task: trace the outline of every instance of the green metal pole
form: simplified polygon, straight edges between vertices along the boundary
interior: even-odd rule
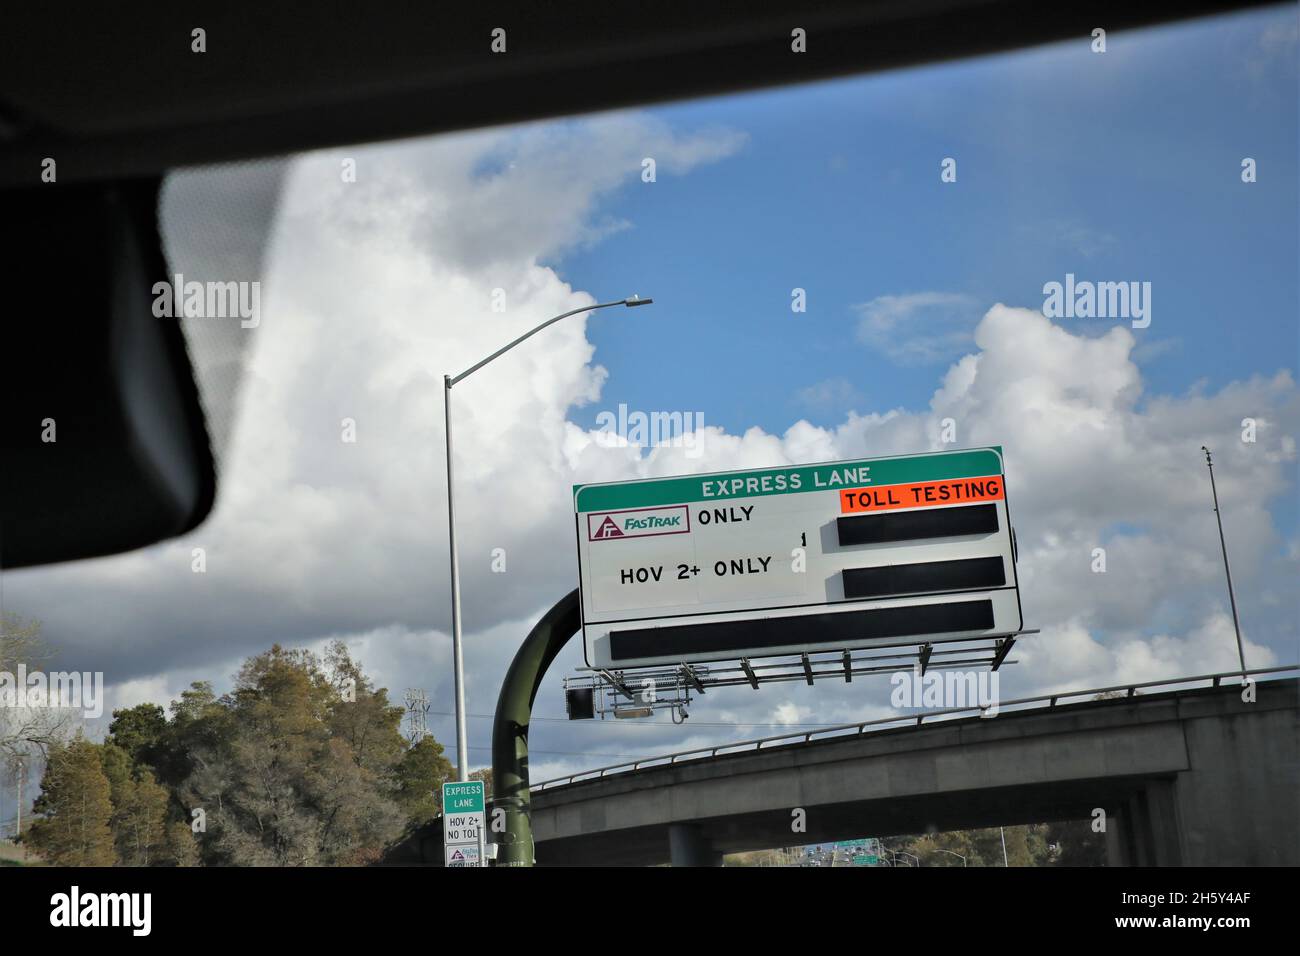
[[[544,675],[557,654],[581,628],[578,594],[576,588],[557,603],[534,627],[517,653],[508,671],[499,696],[492,734],[493,812],[488,825],[495,832],[498,828],[499,810],[504,810],[504,831],[496,834],[498,866],[531,866],[535,863],[533,838],[531,829],[528,758],[528,732],[533,702]]]

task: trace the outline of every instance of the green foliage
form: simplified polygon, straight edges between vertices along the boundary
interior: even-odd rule
[[[157,865],[168,860],[167,831],[168,792],[155,781],[151,773],[145,769],[138,780],[128,778],[126,786],[120,794],[115,796],[112,824],[120,865],[137,866]]]
[[[66,743],[73,736],[74,724],[70,710],[61,708],[0,707],[0,783],[13,783],[20,773],[30,777],[52,746]],[[0,613],[0,671],[15,673],[21,665],[33,670],[45,668],[54,654],[41,634],[41,624],[36,621],[28,621],[11,614]]]
[[[431,736],[426,736],[417,744],[410,747],[396,767],[395,774],[397,784],[396,799],[410,824],[419,824],[431,820],[441,812],[441,785],[454,778],[454,767],[444,755],[444,747]]]
[[[192,834],[191,828],[187,823],[175,820],[166,823],[165,836],[165,855],[162,861],[165,865],[180,866],[197,866],[200,862],[199,847]]]
[[[145,703],[129,709],[114,711],[109,730],[109,741],[124,751],[133,764],[155,765],[160,761],[168,729],[166,717],[163,708],[159,705]]]
[[[391,798],[390,770],[400,755],[402,743],[383,696],[375,693],[343,652],[334,647],[331,673],[309,652],[276,647],[245,662],[238,675],[234,691],[214,705],[204,688],[197,688],[183,707],[193,769],[181,786],[188,805],[205,809],[208,829],[199,841],[205,862],[253,865],[322,865],[361,862],[376,855],[401,826],[400,814]]]
[[[485,801],[491,799],[493,795],[493,774],[491,766],[475,770],[469,773],[469,779],[475,781],[482,781],[484,784],[484,793]]]
[[[729,854],[724,857],[723,865],[727,867],[774,867],[785,866],[789,864],[789,855],[781,850],[759,850]]]
[[[277,646],[244,662],[231,693],[218,697],[209,683],[195,683],[170,705],[170,720],[156,703],[115,711],[108,736],[102,746],[80,739],[53,751],[30,835],[34,847],[50,862],[74,865],[345,865],[373,863],[406,826],[428,821],[440,811],[441,784],[454,774],[440,744],[430,736],[410,747],[400,733],[403,708],[390,705],[386,689],[376,687],[340,641],[320,656]],[[191,831],[193,810],[202,810],[205,827]]]
[[[112,866],[116,861],[115,840],[110,824],[113,816],[110,782],[104,771],[99,747],[79,735],[67,744],[56,744],[50,750],[47,768],[42,780],[42,792],[34,804],[34,811],[39,815],[24,838],[45,861],[54,865],[73,866]]]
[[[995,827],[975,830],[952,831],[916,836],[891,837],[882,841],[886,849],[919,857],[922,866],[1017,867],[1054,865],[1044,824],[1032,824],[1024,826]],[[1004,863],[1003,848],[1003,832],[1005,836],[1006,855]]]
[[[1094,867],[1106,865],[1105,834],[1093,831],[1091,820],[1074,820],[1053,823],[1048,825],[1045,839],[1055,847],[1053,858],[1056,866]]]

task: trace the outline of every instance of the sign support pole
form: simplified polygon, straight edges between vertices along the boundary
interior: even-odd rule
[[[509,668],[499,696],[492,733],[492,754],[494,793],[489,819],[494,832],[498,833],[496,866],[534,866],[534,843],[531,829],[528,757],[528,732],[533,703],[545,673],[559,652],[581,628],[578,595],[576,588],[559,601],[539,621],[525,639]],[[498,811],[503,811],[504,830],[496,823]]]

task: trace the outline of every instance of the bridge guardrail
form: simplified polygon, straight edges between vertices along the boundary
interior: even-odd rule
[[[654,766],[672,765],[684,760],[710,758],[726,753],[756,751],[778,742],[810,742],[815,738],[842,736],[860,736],[875,730],[919,727],[945,717],[982,713],[985,708],[978,705],[932,710],[913,714],[831,726],[811,730],[722,744],[644,758],[562,776],[530,785],[530,792],[535,793],[566,785],[593,780]],[[1023,710],[1056,708],[1060,702],[1076,698],[1094,699],[1099,694],[1122,692],[1128,697],[1134,697],[1139,689],[1158,687],[1176,689],[1182,685],[1210,681],[1209,687],[1219,687],[1225,679],[1268,674],[1275,675],[1300,671],[1300,664],[1270,667],[1101,687],[1015,699],[998,703],[999,713],[1017,705]]]

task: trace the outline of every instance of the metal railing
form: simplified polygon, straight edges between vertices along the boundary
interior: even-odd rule
[[[919,727],[946,717],[981,713],[987,708],[977,705],[970,705],[832,726],[817,729],[729,743],[638,759],[555,778],[531,785],[530,792],[535,793],[560,786],[604,778],[609,775],[630,772],[653,766],[673,765],[684,760],[711,758],[728,753],[756,752],[778,742],[811,742],[814,738],[860,736],[875,730]],[[1036,696],[999,702],[998,712],[1018,706],[1023,710],[1055,709],[1061,701],[1076,698],[1096,699],[1096,695],[1121,692],[1127,697],[1137,696],[1138,689],[1158,687],[1174,689],[1186,684],[1209,681],[1211,687],[1218,687],[1227,679],[1266,674],[1278,674],[1300,671],[1300,665],[1289,665],[1118,685]]]

